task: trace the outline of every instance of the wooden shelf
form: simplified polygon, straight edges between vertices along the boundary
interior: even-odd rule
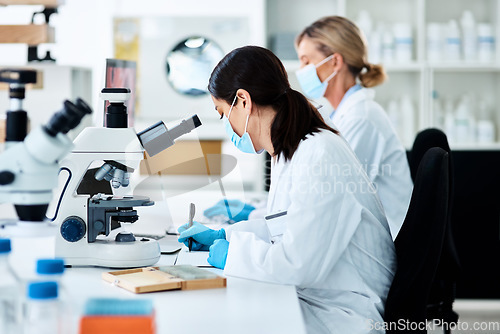
[[[7,5],[42,5],[46,7],[57,7],[60,5],[64,4],[64,0],[0,0],[0,5],[6,6]]]
[[[29,25],[0,25],[0,43],[22,43],[32,45],[37,45],[43,43],[53,43],[55,40],[54,28],[44,24],[39,25],[31,24]]]

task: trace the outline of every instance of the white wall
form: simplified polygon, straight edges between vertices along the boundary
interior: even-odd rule
[[[113,58],[113,17],[170,16],[248,16],[250,24],[250,33],[249,40],[250,44],[265,45],[265,0],[246,1],[242,0],[185,0],[181,1],[169,0],[66,0],[64,5],[59,7],[59,13],[51,16],[51,25],[55,28],[56,36],[56,45],[40,45],[39,50],[40,56],[48,49],[59,65],[65,65],[89,67],[93,70],[93,108],[102,108],[102,102],[97,98],[104,81],[104,74],[105,58]],[[28,24],[31,20],[32,12],[41,10],[42,6],[9,6],[0,8],[0,24]],[[0,66],[9,65],[25,65],[27,57],[27,46],[23,44],[0,44]],[[39,16],[36,22],[40,22],[43,16]]]

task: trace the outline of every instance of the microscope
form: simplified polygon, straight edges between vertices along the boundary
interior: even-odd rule
[[[133,128],[128,128],[126,102],[131,94],[129,88],[104,88],[101,92],[101,98],[109,103],[106,112],[106,127],[86,127],[74,141],[74,149],[61,163],[61,171],[67,178],[57,204],[54,222],[59,228],[55,248],[56,256],[63,257],[67,265],[82,266],[96,266],[116,268],[136,267],[153,265],[159,260],[160,250],[158,241],[146,238],[137,238],[130,232],[126,232],[126,225],[137,222],[139,218],[134,207],[143,206],[150,206],[155,203],[146,196],[133,196],[133,182],[129,181],[145,156],[144,151],[153,156],[174,144],[175,139],[201,125],[199,118],[195,115],[169,130],[162,121],[137,134]]]
[[[30,236],[36,236],[49,226],[45,216],[48,206],[52,199],[52,190],[58,186],[59,161],[71,150],[73,144],[66,134],[80,123],[81,119],[92,112],[89,106],[81,99],[77,99],[75,103],[65,100],[62,110],[53,115],[46,125],[37,128],[27,134],[28,117],[22,106],[22,102],[25,97],[25,88],[27,84],[36,83],[36,71],[32,70],[5,69],[0,71],[0,82],[9,83],[10,110],[7,111],[6,126],[6,149],[0,155],[0,203],[13,203],[20,220],[0,222],[0,234]]]

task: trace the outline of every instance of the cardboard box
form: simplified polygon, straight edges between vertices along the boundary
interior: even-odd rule
[[[140,164],[140,173],[143,175],[151,175],[155,174],[166,175],[221,175],[221,162],[222,140],[180,140],[167,149],[152,157],[145,153],[145,158]]]
[[[4,118],[0,118],[0,142],[4,142],[5,141],[6,131],[5,127],[6,125],[6,119]]]

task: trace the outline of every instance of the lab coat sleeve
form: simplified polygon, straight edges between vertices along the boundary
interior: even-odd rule
[[[270,242],[270,238],[269,231],[266,224],[265,219],[251,219],[246,221],[242,221],[232,225],[225,228],[226,236],[226,241],[231,241],[231,236],[235,231],[242,232],[251,231],[257,238],[262,240],[266,242]]]
[[[264,242],[251,232],[235,232],[231,237],[225,271],[227,275],[285,284],[291,284],[303,287],[311,286],[318,288],[323,284],[328,284],[327,277],[345,250],[357,228],[364,210],[350,193],[341,189],[349,179],[344,177],[341,170],[328,168],[337,161],[331,150],[323,151],[315,149],[294,164],[301,168],[294,169],[291,181],[291,188],[288,194],[277,193],[277,196],[290,196],[290,205],[288,209],[285,232],[281,241],[273,244]],[[344,146],[343,154],[352,156],[351,152]],[[339,184],[339,189],[333,189],[335,183]]]
[[[355,153],[358,159],[372,182],[374,182],[379,173],[384,156],[385,148],[385,142],[381,134],[375,125],[365,118],[359,117],[352,117],[342,123],[342,130],[341,134]],[[372,143],[369,145],[366,143]]]

